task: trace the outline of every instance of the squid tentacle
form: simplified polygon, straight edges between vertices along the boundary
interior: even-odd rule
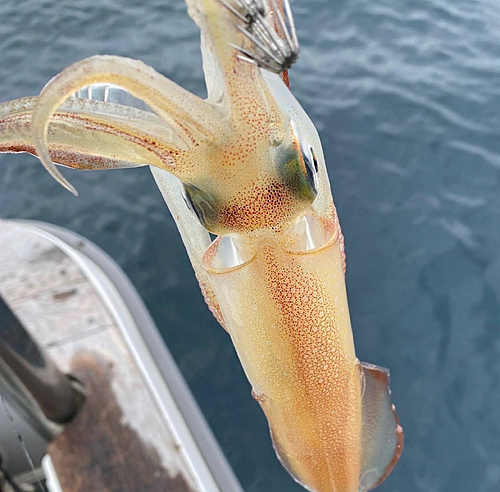
[[[163,76],[150,67],[139,61],[117,56],[95,56],[73,64],[50,81],[41,92],[33,112],[31,127],[34,148],[39,159],[50,174],[62,185],[76,195],[76,190],[59,172],[52,161],[48,147],[48,137],[49,122],[60,106],[71,96],[84,87],[94,84],[107,83],[118,85],[145,103],[163,119],[184,142],[188,147],[197,146],[201,140],[212,140],[223,131],[224,121],[219,117],[218,108],[201,99]]]
[[[119,104],[90,100],[71,98],[65,102],[52,117],[48,137],[48,147],[51,158],[56,164],[79,169],[108,169],[125,168],[149,165],[172,170],[176,164],[173,155],[188,149],[169,126],[157,115]],[[32,114],[37,102],[37,97],[29,97],[0,104],[0,152],[26,152],[36,155],[32,137]]]

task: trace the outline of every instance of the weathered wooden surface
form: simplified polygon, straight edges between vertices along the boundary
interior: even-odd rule
[[[188,492],[193,490],[181,473],[171,476],[163,465],[161,457],[154,446],[148,445],[128,422],[120,403],[114,396],[113,383],[115,369],[111,362],[105,360],[100,356],[85,352],[78,356],[74,356],[70,372],[84,382],[89,393],[86,403],[86,409],[72,422],[61,436],[48,448],[55,467],[59,472],[59,481],[63,490],[85,492],[89,491],[89,483],[99,484],[99,491],[105,492],[118,491],[126,492],[153,491]],[[140,395],[135,397],[140,403]]]
[[[0,220],[0,293],[26,327],[46,349],[63,371],[75,373],[86,385],[89,395],[81,413],[50,446],[50,452],[64,492],[88,491],[127,492],[169,491],[174,492],[202,492],[205,488],[199,482],[169,423],[165,421],[112,316],[96,294],[88,280],[69,258],[50,241],[34,233],[29,233],[25,226]]]

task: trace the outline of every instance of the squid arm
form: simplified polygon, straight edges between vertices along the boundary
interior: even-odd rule
[[[47,141],[48,150],[52,161],[60,165],[84,170],[126,168],[148,165],[154,165],[168,169],[174,167],[173,152],[183,148],[171,130],[155,115],[130,107],[104,102],[80,99],[68,99],[51,117]],[[31,97],[0,104],[0,152],[26,152],[36,155],[32,126],[32,115],[38,101],[38,97]],[[164,142],[177,142],[177,146],[167,145]]]

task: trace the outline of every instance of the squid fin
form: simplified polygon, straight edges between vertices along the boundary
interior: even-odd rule
[[[363,411],[362,446],[363,451],[361,467],[359,492],[364,492],[372,489],[384,481],[390,473],[400,457],[403,449],[404,435],[394,406],[391,401],[391,393],[389,385],[390,377],[388,369],[368,363],[361,363],[360,368],[362,379],[363,395],[362,399]]]

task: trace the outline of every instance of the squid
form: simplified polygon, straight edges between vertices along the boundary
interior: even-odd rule
[[[298,57],[299,45],[288,0],[278,4],[276,0],[186,0],[189,14],[199,26],[208,97],[200,99],[140,61],[114,56],[95,56],[73,64],[51,80],[39,95],[0,104],[0,152],[27,152],[37,156],[50,174],[67,189],[77,194],[55,165],[87,170],[149,166],[178,227],[208,307],[229,334],[253,389],[252,394],[266,415],[277,456],[292,477],[308,490],[318,492],[363,492],[378,486],[389,474],[403,451],[403,433],[391,399],[388,370],[356,359],[346,294],[344,245],[318,132],[287,86],[287,71]]]

